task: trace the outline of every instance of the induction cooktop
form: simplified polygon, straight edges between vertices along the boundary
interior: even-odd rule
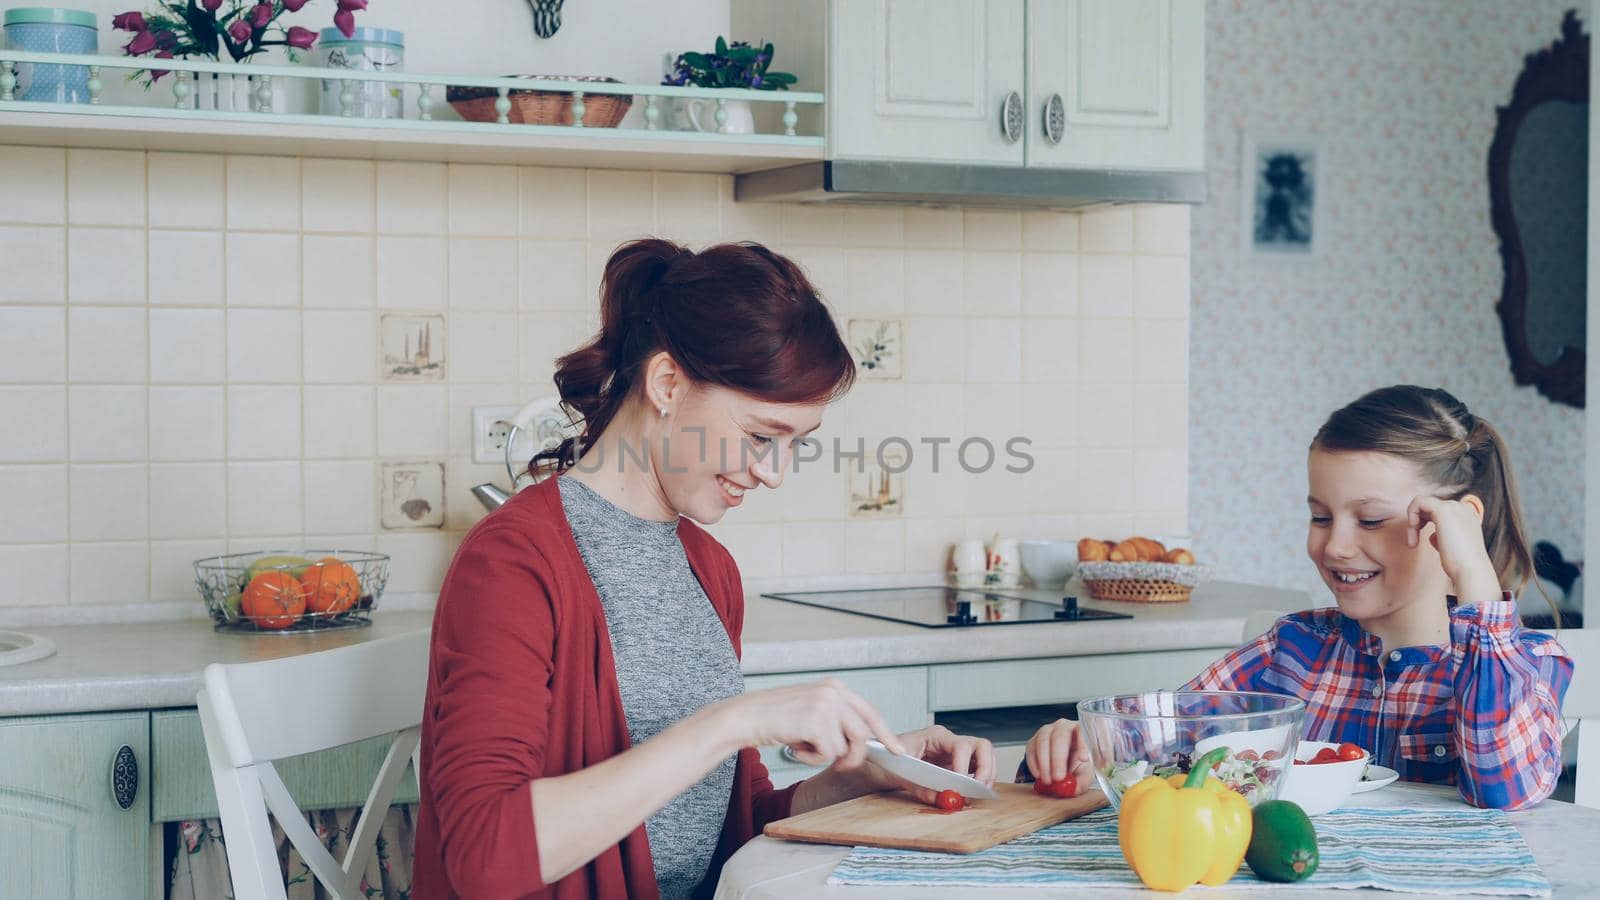
[[[1047,602],[989,590],[933,586],[875,589],[766,593],[765,597],[931,628],[1126,619],[1132,615],[1079,606],[1076,597],[1066,597],[1058,602]]]

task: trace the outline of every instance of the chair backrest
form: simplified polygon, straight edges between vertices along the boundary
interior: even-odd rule
[[[1576,735],[1577,747],[1576,771],[1578,776],[1575,785],[1574,800],[1577,804],[1600,809],[1600,627],[1547,632],[1559,642],[1574,662],[1573,678],[1563,699],[1562,715]]]
[[[1280,610],[1258,610],[1252,612],[1247,616],[1241,636],[1241,643],[1248,643],[1271,629],[1277,620],[1288,613]]]
[[[375,849],[376,835],[409,760],[420,775],[419,742],[427,675],[429,634],[424,631],[321,652],[260,662],[208,665],[197,701],[215,786],[235,899],[240,900],[286,900],[285,886],[268,817],[269,810],[314,876],[339,900],[359,898],[359,882]],[[272,761],[389,734],[395,737],[362,810],[343,862],[336,861],[317,837],[281,779]]]

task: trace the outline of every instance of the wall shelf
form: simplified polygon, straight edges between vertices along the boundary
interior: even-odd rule
[[[570,91],[571,83],[518,79],[335,70],[298,66],[247,66],[227,63],[162,60],[174,72],[137,104],[100,105],[101,69],[142,69],[149,61],[122,57],[0,52],[0,144],[118,149],[554,166],[740,174],[824,159],[823,137],[780,133],[728,134],[633,127],[604,128],[465,121],[454,118],[423,118],[412,108],[404,119],[372,119],[332,115],[181,108],[158,105],[181,80],[207,73],[256,78],[318,79],[331,77],[360,82],[385,82],[415,91],[424,84],[433,95],[430,111],[453,117],[444,99],[446,86],[495,88],[503,98],[511,91],[531,89]],[[13,67],[44,63],[91,66],[95,94],[93,103],[59,103],[4,99],[5,77]],[[582,95],[627,93],[635,96],[635,107],[657,111],[659,102],[672,99],[743,100],[792,112],[797,106],[822,104],[821,94],[584,83]]]

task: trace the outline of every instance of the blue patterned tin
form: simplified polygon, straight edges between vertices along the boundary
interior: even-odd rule
[[[4,13],[4,34],[9,48],[23,51],[89,54],[97,53],[97,23],[93,13],[75,10],[51,8],[13,8]],[[90,99],[88,90],[89,72],[86,66],[20,64],[16,67],[19,87],[18,96],[21,100],[66,103],[88,103]]]

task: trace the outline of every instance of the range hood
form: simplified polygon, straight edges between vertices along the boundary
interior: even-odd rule
[[[1121,202],[1202,203],[1206,195],[1204,174],[1192,172],[1064,169],[874,160],[829,160],[736,175],[735,200],[748,201],[825,202],[1067,209]]]

